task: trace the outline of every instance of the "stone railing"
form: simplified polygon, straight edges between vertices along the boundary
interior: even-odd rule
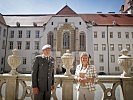
[[[30,98],[27,100],[33,100],[33,97],[31,85],[31,74],[20,74],[16,75],[6,74],[1,74],[0,77],[0,100],[24,100],[26,98]],[[129,77],[114,76],[110,76],[106,75],[107,76],[98,76],[98,83],[96,84],[99,84],[103,92],[103,100],[116,100],[116,96],[118,95],[120,95],[115,93],[117,87],[120,86],[122,88],[122,92],[124,97],[124,100],[132,100],[133,96],[132,94],[133,92],[133,78]],[[74,100],[73,97],[73,84],[75,84],[73,77],[74,76],[56,75],[55,76],[55,87],[57,87],[59,83],[60,85],[61,83],[62,91],[62,100]],[[58,97],[57,92],[53,92],[52,96],[54,100],[60,100]],[[109,87],[104,84],[108,83],[112,85],[113,86]]]
[[[18,74],[16,70],[17,66],[19,66],[21,62],[18,53],[17,49],[15,49],[14,51],[13,49],[13,54],[8,56],[8,63],[11,67],[11,71],[10,74],[1,74],[0,77],[0,100],[24,100],[27,98],[30,100],[34,99],[33,96],[32,92],[31,79],[31,74]],[[116,92],[116,88],[119,87],[123,90],[122,91],[121,95],[123,95],[123,98],[119,100],[122,100],[124,97],[124,100],[132,100],[133,96],[132,94],[133,92],[133,78],[128,72],[129,68],[132,64],[132,58],[127,56],[128,51],[127,50],[123,50],[122,52],[122,56],[118,58],[118,63],[123,69],[123,74],[120,76],[108,76],[110,75],[102,76],[98,76],[98,81],[97,83],[101,88],[103,92],[103,100],[116,100],[116,96],[118,95]],[[76,84],[74,80],[74,76],[72,74],[71,76],[70,70],[72,66],[74,60],[72,54],[68,51],[61,57],[62,59],[62,60],[64,68],[66,68],[66,73],[63,75],[55,75],[55,90],[52,94],[52,98],[55,100],[75,100],[74,97],[74,91],[73,87],[75,83]],[[57,88],[56,87],[60,84],[61,84],[62,90],[62,99],[59,99],[56,91]],[[111,87],[107,87],[109,86],[106,84],[111,84]]]

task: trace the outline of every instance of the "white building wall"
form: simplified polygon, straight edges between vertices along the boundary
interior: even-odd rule
[[[6,56],[7,54],[6,58],[6,60],[11,53],[12,55],[12,50],[9,49],[9,41],[13,41],[13,49],[17,48],[17,41],[22,41],[22,47],[23,48],[19,49],[19,54],[21,58],[21,61],[22,61],[22,58],[25,57],[26,57],[26,63],[28,64],[22,64],[22,62],[21,63],[21,64],[18,68],[18,70],[22,70],[24,68],[25,70],[25,67],[27,71],[31,71],[32,64],[36,53],[40,52],[40,50],[35,50],[34,48],[35,44],[34,43],[35,41],[39,41],[40,43],[40,38],[36,38],[35,35],[36,35],[35,32],[37,30],[41,31],[40,32],[40,37],[42,36],[43,32],[43,27],[11,27],[9,28],[8,29],[8,36],[7,47]],[[26,41],[30,41],[30,49],[28,50],[25,49],[25,43]],[[26,38],[26,31],[29,30],[31,31],[31,36],[30,38]],[[17,35],[18,37],[18,30],[22,30],[22,38],[18,38]],[[14,32],[14,38],[10,38],[9,35],[11,31],[12,29]],[[7,60],[6,62],[6,66],[5,64],[6,68],[4,69],[9,70],[9,65],[7,64]]]
[[[123,49],[126,48],[126,44],[130,44],[130,48],[129,55],[133,56],[133,51],[132,47],[133,41],[132,33],[133,31],[132,26],[125,26],[127,27],[123,26],[118,26],[120,27],[116,26],[114,27],[109,27],[109,31],[107,32],[111,33],[109,32],[113,32],[113,38],[110,38],[110,35],[108,35],[109,41],[109,46],[110,48],[110,44],[114,44],[114,51],[111,51],[109,47],[109,59],[110,57],[110,55],[115,55],[115,63],[113,63],[109,62],[110,73],[114,73],[112,74],[117,73],[121,73],[122,71],[123,70],[117,71],[119,72],[115,71],[115,66],[118,66],[117,60],[118,60],[119,55],[121,55],[120,51],[118,49],[118,44],[122,44]],[[126,38],[125,32],[128,32],[129,34],[129,38]],[[121,32],[121,38],[118,38],[118,32]],[[111,61],[110,59],[108,60]]]
[[[101,71],[107,73],[108,71],[108,55],[107,40],[107,27],[103,26],[93,26],[93,34],[92,32],[93,36],[93,47],[94,45],[94,44],[98,44],[98,51],[94,51],[94,47],[93,49],[94,53],[94,65],[95,65],[98,72],[102,72],[99,70],[100,66],[103,66],[104,67],[104,71]],[[102,60],[105,61],[101,63],[99,60],[99,55],[104,55],[104,59]],[[104,51],[102,51],[102,44],[106,44],[106,50]],[[97,33],[97,38],[94,38],[94,34],[95,30]],[[103,30],[105,33],[105,38],[102,38],[102,34]]]
[[[95,65],[98,72],[102,72],[99,70],[100,66],[104,66],[104,71],[102,71],[108,74],[118,74],[122,73],[121,67],[119,71],[117,71],[116,72],[115,67],[118,67],[118,63],[117,62],[119,55],[121,55],[120,51],[118,49],[118,44],[122,44],[122,47],[125,48],[126,48],[126,44],[130,44],[130,48],[129,55],[133,56],[133,38],[132,34],[133,34],[132,26],[97,26],[93,27],[93,35],[95,30],[96,32],[97,30],[97,38],[94,38],[93,36],[93,44],[98,44],[98,51],[94,51],[94,65]],[[99,62],[99,56],[100,54],[104,55],[104,61],[103,63]],[[106,51],[102,51],[102,44],[106,44]],[[111,57],[109,56],[114,55],[115,57],[115,62],[111,62]],[[114,44],[114,49],[112,52],[110,49],[110,44]],[[125,36],[125,32],[129,32],[129,38],[126,38]],[[102,38],[102,31],[105,31],[105,38]],[[110,38],[110,32],[113,32],[113,38]],[[121,38],[118,38],[118,32],[121,32]]]

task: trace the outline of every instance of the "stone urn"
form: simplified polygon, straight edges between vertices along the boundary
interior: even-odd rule
[[[74,58],[68,49],[66,52],[67,53],[64,53],[62,57],[61,57],[63,65],[63,69],[64,67],[66,69],[66,73],[65,71],[64,75],[69,76],[71,75],[70,69],[74,66],[73,65]]]
[[[121,76],[130,77],[131,77],[131,74],[129,73],[129,69],[133,63],[133,59],[126,54],[128,54],[128,50],[127,49],[123,49],[122,51],[121,49],[122,57],[121,55],[118,59],[118,63],[119,65],[123,70],[123,74],[122,72]]]
[[[21,64],[21,60],[19,54],[18,56],[18,51],[19,50],[16,49],[12,50],[12,55],[9,55],[7,60],[9,65],[11,66],[11,69],[10,74],[14,75],[17,74],[16,68]]]

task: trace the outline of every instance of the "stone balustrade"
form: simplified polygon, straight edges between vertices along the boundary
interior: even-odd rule
[[[1,74],[0,77],[0,100],[23,100],[28,97],[29,98],[32,100],[33,98],[32,90],[31,85],[31,74],[20,74],[16,75],[6,74]],[[124,100],[132,100],[133,96],[132,94],[133,92],[133,78],[131,77],[127,77],[107,75],[102,75],[104,76],[98,76],[98,80],[97,85],[98,83],[103,91],[103,100],[116,100],[116,96],[115,91],[118,86],[119,86],[123,89],[122,90],[124,96]],[[57,87],[59,83],[62,87],[62,100],[73,100],[73,84],[75,84],[74,78],[73,74],[72,76],[59,75],[55,75],[55,87]],[[58,100],[58,95],[57,97],[56,92],[53,92],[52,96],[54,100]],[[106,87],[106,83],[112,84],[112,86],[110,87]]]

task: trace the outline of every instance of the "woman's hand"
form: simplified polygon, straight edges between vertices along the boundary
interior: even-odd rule
[[[79,82],[84,84],[88,82],[86,77],[82,78],[80,76],[79,81]]]
[[[87,78],[87,81],[90,83],[94,83],[94,78]]]

